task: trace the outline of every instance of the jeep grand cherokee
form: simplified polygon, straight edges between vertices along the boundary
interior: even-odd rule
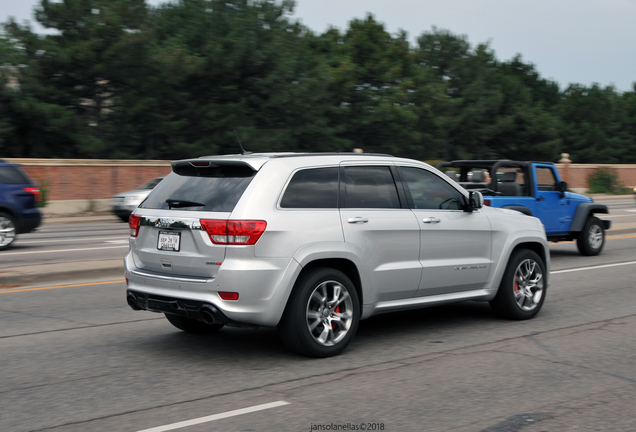
[[[484,207],[480,192],[467,192],[435,168],[417,161],[384,155],[352,154],[255,154],[203,157],[172,162],[172,172],[157,186],[130,216],[130,249],[124,259],[128,304],[134,309],[163,313],[171,324],[187,332],[202,333],[215,332],[225,325],[277,327],[287,347],[308,356],[326,357],[340,353],[354,337],[359,321],[379,313],[467,300],[488,301],[497,314],[512,319],[531,319],[542,307],[548,285],[549,250],[541,221],[512,210]]]

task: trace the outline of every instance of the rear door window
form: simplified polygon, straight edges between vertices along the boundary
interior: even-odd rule
[[[348,166],[344,168],[345,178],[345,194],[343,208],[400,208],[400,202],[396,186],[390,168],[386,166]]]
[[[296,172],[293,176],[286,189],[280,204],[281,208],[330,208],[335,209],[338,205],[338,167],[326,167],[320,168],[306,169]]]
[[[157,185],[139,207],[150,209],[166,209],[192,211],[231,212],[254,177],[256,172],[246,166],[218,166],[216,167],[196,168],[192,167],[178,168]]]

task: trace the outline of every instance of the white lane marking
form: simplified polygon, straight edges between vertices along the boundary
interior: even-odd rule
[[[124,247],[128,248],[128,245],[122,245],[118,246],[113,246],[90,248],[68,249],[64,249],[41,251],[14,252],[5,252],[3,255],[9,256],[31,254],[36,254],[55,253],[66,252],[85,251],[96,250],[115,249]]]
[[[80,242],[84,241],[88,242],[101,241],[107,241],[112,239],[114,237],[110,237],[88,238],[62,238],[54,240],[20,240],[19,245],[29,244],[50,243],[73,242]]]
[[[111,240],[105,241],[105,243],[120,244],[129,244],[129,240],[127,239],[123,240]]]
[[[636,215],[629,214],[623,215],[618,215],[613,214],[609,215],[602,215],[604,216],[600,218],[603,219],[610,219],[624,217],[635,217]],[[632,210],[627,210],[630,211]]]
[[[598,269],[614,267],[618,266],[631,265],[636,264],[636,261],[632,261],[630,262],[618,263],[602,265],[586,267],[572,269],[553,271],[549,273],[551,274],[556,274],[573,272]]]
[[[283,401],[274,402],[235,410],[208,416],[157,427],[142,430],[137,432],[163,432],[200,424],[240,415],[264,410],[286,405],[290,403]]]

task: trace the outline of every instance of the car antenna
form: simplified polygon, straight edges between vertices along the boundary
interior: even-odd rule
[[[241,154],[243,155],[252,154],[252,152],[249,152],[245,150],[241,142],[237,132],[234,130],[235,133],[241,150]]]

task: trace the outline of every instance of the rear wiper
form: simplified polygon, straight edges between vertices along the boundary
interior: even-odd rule
[[[165,202],[169,205],[169,209],[175,208],[192,207],[196,207],[205,206],[205,204],[201,203],[184,200],[167,199]]]

